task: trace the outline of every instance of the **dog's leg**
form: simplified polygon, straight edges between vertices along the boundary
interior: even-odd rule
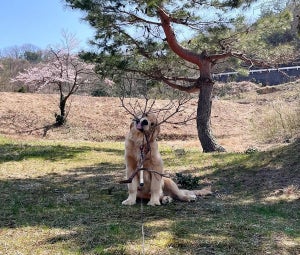
[[[179,200],[182,201],[188,202],[192,202],[196,201],[196,197],[197,197],[195,193],[193,191],[180,189],[178,195]]]
[[[161,203],[164,205],[168,204],[173,202],[173,198],[170,196],[163,196],[161,200]]]
[[[129,195],[127,199],[122,202],[123,205],[132,205],[136,204],[137,192],[138,184],[138,180],[136,176],[134,179],[133,177],[132,183],[128,184],[128,189]]]
[[[151,186],[150,191],[151,189],[151,197],[149,203],[148,201],[148,205],[154,206],[159,205],[161,205],[160,200],[160,199],[162,195],[162,177],[154,174],[152,174]]]
[[[164,178],[164,189],[163,187],[164,194],[166,194],[172,197],[181,201],[189,202],[197,200],[196,199],[196,194],[192,191],[179,189],[176,183],[172,180],[168,178]]]
[[[138,179],[137,174],[132,180],[132,182],[128,184],[128,193],[129,195],[127,199],[122,202],[123,205],[132,205],[136,204],[137,193],[138,183]],[[125,152],[126,168],[126,174],[127,178],[130,178],[137,168],[137,160],[126,153]]]

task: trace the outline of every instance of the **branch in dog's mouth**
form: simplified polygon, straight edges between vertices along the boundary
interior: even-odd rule
[[[119,184],[125,184],[132,183],[132,179],[129,179],[125,180],[119,181]]]
[[[125,97],[120,97],[121,105],[126,111],[128,113],[133,116],[133,120],[134,120],[136,124],[136,128],[141,131],[143,131],[143,126],[147,125],[147,123],[144,124],[141,116],[145,116],[150,113],[156,114],[157,119],[159,119],[158,123],[156,123],[156,127],[164,123],[168,124],[177,125],[185,125],[189,122],[196,119],[196,111],[189,113],[186,112],[185,116],[181,114],[189,107],[186,107],[192,98],[190,97],[183,97],[176,100],[171,100],[166,104],[162,106],[156,107],[155,102],[156,104],[156,99],[151,99],[145,98],[143,104],[141,99],[137,99],[127,98],[125,103]],[[178,119],[174,118],[176,115],[184,116]],[[144,107],[141,106],[144,104]]]
[[[147,168],[141,167],[143,168],[138,168],[128,179],[119,181],[119,184],[125,184],[132,183],[132,182],[134,178],[140,170],[141,171],[148,171],[148,172],[156,174],[161,176],[162,177],[171,178],[169,174],[163,174],[153,170],[151,170]]]
[[[148,125],[149,124],[147,120],[145,119],[141,121],[142,120],[137,119],[135,121],[136,123],[136,127],[138,130],[143,132],[144,128],[144,126]]]

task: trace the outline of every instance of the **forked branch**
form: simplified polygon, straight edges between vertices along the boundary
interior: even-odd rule
[[[122,107],[126,110],[127,114],[128,113],[132,116],[133,116],[134,119],[138,119],[138,115],[135,110],[137,102],[137,100],[133,106],[130,100],[126,105],[125,101],[125,97],[123,95],[121,98],[120,96],[121,106]]]
[[[172,121],[173,118],[178,114],[185,111],[186,109],[186,104],[189,103],[192,98],[190,97],[183,97],[177,100],[172,100],[167,104],[165,106],[158,109],[156,111],[159,121],[157,125],[160,125],[164,123],[178,125],[183,125],[192,120],[196,118],[195,115],[195,111],[192,113],[181,119],[176,121]]]
[[[162,105],[157,104],[156,99],[143,98],[145,100],[139,99],[135,99],[129,98],[125,103],[125,97],[120,97],[121,105],[126,111],[128,113],[136,120],[143,116],[148,115],[146,114],[152,113],[157,116],[158,121],[157,125],[160,125],[164,123],[178,125],[183,125],[190,121],[195,119],[196,113],[195,111],[186,115],[185,117],[172,121],[176,115],[183,112],[187,109],[186,105],[189,103],[192,98],[187,96],[174,100],[169,100],[166,104]]]

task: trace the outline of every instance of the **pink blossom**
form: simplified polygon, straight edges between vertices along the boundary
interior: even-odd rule
[[[91,83],[95,79],[91,79],[91,77],[95,77],[94,69],[94,65],[86,63],[80,59],[77,55],[73,55],[69,54],[64,50],[55,51],[51,51],[52,54],[49,60],[45,63],[41,63],[34,67],[27,69],[23,72],[19,73],[11,82],[22,82],[36,90],[40,90],[45,86],[64,86],[70,88],[74,92],[81,86]]]
[[[115,84],[113,81],[107,78],[105,78],[104,81],[105,84],[111,87]]]

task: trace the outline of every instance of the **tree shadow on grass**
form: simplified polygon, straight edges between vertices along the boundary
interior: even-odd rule
[[[125,242],[131,239],[132,235],[126,238],[125,231],[127,232],[126,225],[119,223],[127,221],[125,216],[130,208],[121,207],[121,202],[126,196],[126,187],[117,184],[119,179],[124,176],[124,167],[119,164],[102,163],[96,166],[83,168],[71,169],[68,174],[61,175],[57,174],[50,174],[34,179],[9,179],[0,181],[0,188],[1,192],[0,197],[1,206],[0,211],[0,228],[9,228],[13,229],[21,227],[34,226],[46,226],[47,228],[76,229],[76,231],[66,235],[60,235],[45,241],[53,244],[57,242],[69,240],[80,245],[81,250],[92,249],[94,245],[103,243],[109,236],[113,240],[112,236],[116,234],[115,238],[121,242]],[[131,210],[130,217],[138,217],[138,211],[134,206]],[[124,235],[120,236],[122,231],[124,231]]]
[[[64,243],[66,247],[83,253],[96,254],[141,254],[142,236],[141,232],[142,216],[145,227],[146,250],[150,253],[163,254],[231,254],[264,254],[269,251],[277,253],[281,251],[296,255],[299,248],[295,243],[288,247],[278,249],[272,246],[274,238],[279,238],[280,234],[292,238],[299,236],[299,216],[300,209],[299,200],[286,201],[280,200],[268,203],[261,201],[265,194],[272,192],[274,188],[275,180],[285,174],[285,184],[290,184],[297,180],[299,171],[296,162],[283,160],[281,165],[274,169],[267,169],[265,164],[263,169],[255,168],[249,173],[247,167],[243,167],[243,161],[237,162],[231,167],[217,169],[207,177],[216,181],[212,184],[218,188],[225,187],[228,193],[220,193],[207,199],[201,198],[195,203],[188,203],[176,202],[172,204],[155,208],[144,206],[142,215],[140,205],[126,207],[121,205],[121,201],[125,199],[127,195],[126,185],[118,185],[119,180],[123,179],[125,173],[123,164],[115,164],[106,162],[90,167],[70,169],[67,174],[50,174],[30,179],[8,179],[0,181],[0,219],[0,229],[14,229],[31,226],[51,229],[54,228],[72,230],[67,233],[57,234],[37,241],[41,245],[53,245]],[[81,148],[74,151],[68,148],[54,148],[62,153],[69,149],[68,154],[56,154],[49,158],[56,160],[75,155],[80,152],[84,152],[88,148]],[[40,157],[31,147],[31,155],[27,152],[12,160],[20,160],[31,156]],[[269,171],[273,171],[274,184],[266,185],[269,180]],[[103,149],[111,153],[121,153],[121,150]],[[48,159],[45,154],[46,148],[41,147],[43,158]],[[277,151],[274,156],[281,155],[287,151]],[[253,198],[249,203],[244,201]],[[293,179],[286,178],[294,175]],[[4,162],[11,159],[4,158]],[[255,161],[254,154],[251,159]]]
[[[58,145],[33,145],[23,144],[6,143],[0,145],[0,164],[5,162],[14,161],[21,161],[25,159],[36,158],[40,158],[44,160],[57,161],[64,159],[70,159],[76,157],[76,155],[93,150],[96,151],[101,151],[111,153],[118,155],[123,155],[124,151],[120,149],[106,148],[95,148],[87,146],[77,147]]]
[[[216,198],[206,202],[205,205],[198,206],[198,216],[191,214],[185,218],[179,214],[177,219],[173,221],[169,229],[171,236],[169,239],[169,246],[179,250],[181,254],[266,254],[299,254],[300,248],[299,237],[300,233],[299,229],[300,225],[298,220],[300,207],[298,201],[284,202],[276,202],[272,205],[268,204],[260,204],[257,202],[246,204],[228,204]],[[193,211],[187,208],[188,206],[183,209],[187,214]],[[156,236],[160,235],[156,232]]]
[[[236,197],[240,196],[241,197],[246,198],[248,194],[258,200],[260,200],[275,192],[282,193],[286,188],[291,187],[300,188],[300,161],[299,157],[300,153],[300,141],[298,140],[284,147],[264,152],[257,152],[241,157],[233,158],[230,162],[225,165],[219,165],[212,174],[206,176],[208,178],[214,180],[215,188],[228,193],[234,193]],[[217,154],[216,153],[215,157],[222,156]]]

